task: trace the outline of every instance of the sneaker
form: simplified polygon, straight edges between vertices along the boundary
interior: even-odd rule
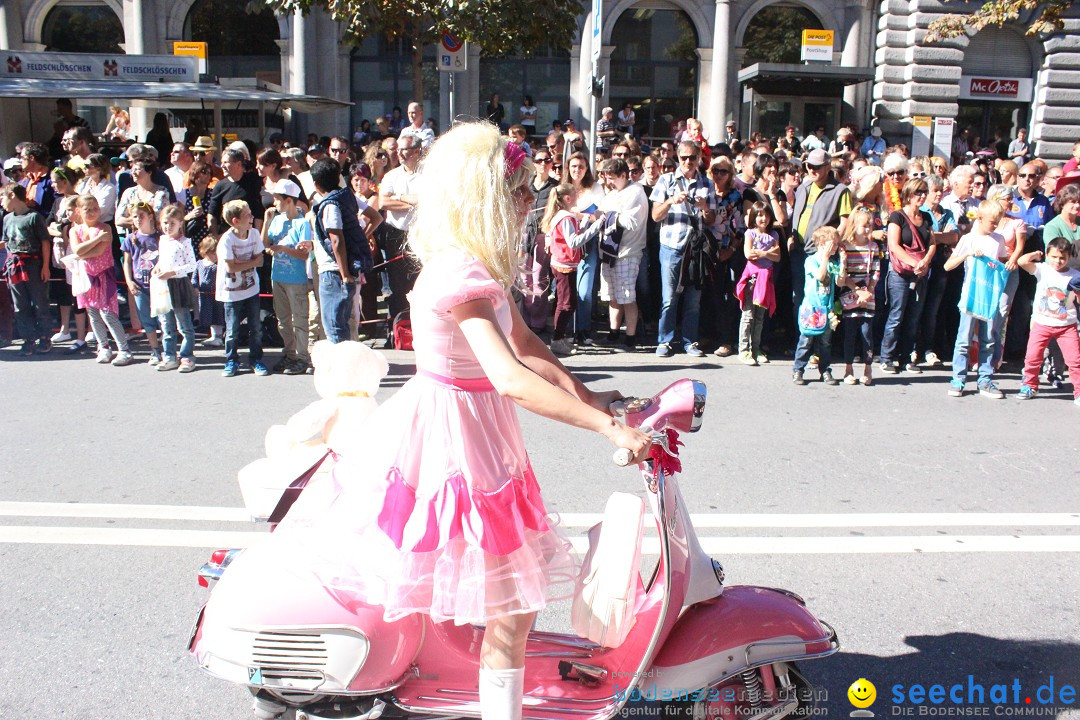
[[[112,366],[121,367],[129,365],[134,362],[134,357],[131,352],[125,351],[120,351],[112,361]]]
[[[98,350],[96,357],[96,362],[100,364],[109,364],[112,360],[114,356],[113,351],[109,348],[105,347]]]
[[[835,378],[830,370],[825,370],[822,374],[821,380],[827,385],[831,386],[835,386],[839,385],[839,381]]]
[[[189,373],[195,370],[195,361],[194,357],[180,358],[178,372],[181,373]]]
[[[899,373],[899,368],[891,363],[881,362],[879,365],[879,370],[884,373],[890,374],[894,374],[894,375]]]
[[[843,380],[844,384],[849,385],[857,385],[858,381],[856,377],[852,374],[846,374]]]
[[[755,366],[758,364],[752,353],[748,352],[744,352],[739,354],[739,359],[743,364],[751,366]]]
[[[694,342],[685,346],[685,352],[688,356],[697,358],[706,356],[705,354],[700,348],[696,342]]]
[[[574,343],[579,346],[596,347],[596,342],[591,338],[584,334],[580,333],[579,334],[575,334]]]
[[[806,370],[817,370],[819,363],[819,357],[816,355],[812,355],[809,360],[807,366]]]
[[[77,341],[63,351],[65,355],[73,355],[88,351],[90,346],[84,341]]]
[[[551,341],[550,349],[555,356],[568,356],[573,354],[573,346],[570,340],[566,338]]]
[[[950,386],[947,394],[951,397],[963,397],[965,390],[965,384],[955,379],[950,380]]]
[[[1076,397],[1075,399],[1074,397],[1074,404],[1080,407],[1080,397]]]
[[[33,355],[35,350],[36,345],[36,341],[28,340],[23,342],[20,352],[21,355],[27,357]]]
[[[295,360],[282,370],[283,374],[288,375],[302,375],[307,373],[308,365],[306,362],[299,360]]]
[[[922,369],[918,367],[915,363],[908,363],[905,367],[905,371],[914,374],[922,374]]]
[[[258,376],[267,376],[271,374],[271,371],[260,361],[255,361],[252,366],[254,374]]]
[[[637,345],[636,336],[630,336],[624,335],[622,349],[627,352],[637,352]]]
[[[979,385],[979,394],[990,399],[1004,399],[1004,393],[992,382],[987,382]]]
[[[294,363],[294,360],[284,357],[272,366],[272,371],[276,373],[284,373],[285,370]]]
[[[234,360],[230,360],[225,363],[222,373],[222,377],[231,377],[235,376],[238,372],[238,363]]]
[[[52,340],[45,338],[43,338],[38,341],[35,351],[36,354],[46,354],[50,352],[52,348]]]
[[[719,357],[726,357],[731,356],[734,352],[733,348],[729,345],[723,344],[716,350],[714,354]]]
[[[793,373],[792,379],[794,384],[800,386],[804,386],[808,384],[804,376],[804,371],[798,370]]]
[[[1054,389],[1058,389],[1062,388],[1063,384],[1063,379],[1059,376],[1052,373],[1047,373],[1047,384]]]
[[[203,342],[203,345],[209,347],[223,347],[224,343],[222,339],[218,337],[210,337]]]
[[[95,343],[96,339],[95,334],[91,331],[86,333],[85,340],[87,343],[91,344]]]
[[[660,343],[657,347],[655,353],[657,356],[664,357],[671,357],[675,354],[669,343]]]
[[[1026,385],[1022,385],[1016,397],[1020,400],[1028,400],[1036,397],[1037,391],[1030,386],[1025,384]]]
[[[924,363],[929,367],[936,367],[942,364],[938,356],[933,351],[925,352]]]
[[[162,354],[160,350],[152,350],[150,357],[148,361],[148,365],[152,366],[158,366],[162,361]]]
[[[768,357],[764,353],[760,353],[756,356],[756,360],[758,364],[767,364],[770,362]]]
[[[180,363],[178,359],[174,358],[160,361],[156,368],[157,371],[162,372],[174,370],[180,368]]]
[[[72,338],[71,334],[67,330],[63,330],[56,333],[51,337],[51,343],[60,343],[69,342]]]

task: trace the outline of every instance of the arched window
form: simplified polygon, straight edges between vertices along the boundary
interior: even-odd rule
[[[817,17],[809,10],[800,6],[773,5],[765,8],[756,14],[747,26],[743,40],[745,51],[742,67],[746,67],[759,62],[796,64],[800,63],[802,31],[806,29],[824,29]]]
[[[254,77],[280,84],[280,49],[276,43],[280,36],[278,21],[272,12],[258,3],[247,3],[236,0],[197,0],[192,6],[185,20],[183,34],[184,40],[208,42],[207,74],[211,77]]]
[[[122,53],[120,45],[124,40],[123,25],[112,9],[100,3],[87,3],[85,4],[63,4],[54,6],[46,15],[43,24],[41,40],[48,51],[102,53]]]
[[[695,112],[698,77],[698,39],[691,19],[679,9],[634,8],[623,13],[615,23],[611,36],[612,52],[608,83],[611,107],[619,108],[628,101],[634,107],[638,134],[655,137],[669,137],[675,122],[692,116]]]
[[[1032,77],[1034,70],[1031,52],[1025,38],[1017,32],[1008,28],[985,27],[972,37],[964,53],[962,65],[962,75],[990,77]]]

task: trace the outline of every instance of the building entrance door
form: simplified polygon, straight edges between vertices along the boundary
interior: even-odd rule
[[[783,137],[786,125],[794,125],[800,137],[812,134],[815,128],[821,126],[825,127],[825,138],[831,138],[838,128],[837,122],[840,115],[841,98],[803,97],[786,97],[760,94],[754,91],[752,103],[744,103],[744,112],[750,116],[744,124],[747,129],[747,134],[759,132],[770,138]]]

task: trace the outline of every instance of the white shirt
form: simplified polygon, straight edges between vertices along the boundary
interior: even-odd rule
[[[190,240],[184,236],[175,239],[163,234],[159,239],[158,249],[159,253],[157,265],[166,271],[170,270],[174,272],[176,277],[183,277],[191,275],[197,267],[197,263]]]
[[[610,192],[598,203],[602,211],[614,211],[618,213],[618,224],[624,230],[619,247],[619,258],[641,254],[646,245],[648,206],[648,199],[642,187],[634,182],[619,191]]]
[[[1069,301],[1068,283],[1074,278],[1080,276],[1080,271],[1068,268],[1063,272],[1057,272],[1044,262],[1036,265],[1035,275],[1037,284],[1032,311],[1032,321],[1043,326],[1056,327],[1076,326],[1077,322],[1076,304]]]
[[[988,259],[997,260],[1008,257],[1008,255],[1003,236],[997,233],[992,233],[988,235],[982,235],[972,232],[964,235],[957,244],[955,252],[961,254],[973,254],[980,250],[982,255]],[[967,257],[964,262],[965,272],[970,272],[974,261],[972,257]]]
[[[416,138],[420,141],[422,148],[427,148],[434,140],[435,136],[433,130],[425,126],[419,128],[409,125],[402,130],[399,137],[412,136]]]
[[[319,238],[315,237],[313,244],[316,263],[320,272],[340,272],[336,259],[323,245]],[[338,205],[328,204],[321,207],[320,211],[323,228],[328,231],[343,229],[343,221]],[[313,206],[322,200],[323,196],[319,195],[313,198]]]
[[[184,188],[184,185],[186,181],[186,172],[175,166],[171,166],[164,171],[167,176],[170,180],[174,191],[178,196]]]
[[[419,172],[411,173],[407,172],[404,166],[400,166],[385,174],[379,190],[388,196],[417,194],[419,187]],[[415,208],[411,208],[406,212],[385,210],[386,223],[390,226],[403,231],[408,229],[411,224]]]
[[[222,302],[235,302],[247,299],[259,293],[259,281],[255,267],[238,272],[227,272],[223,261],[250,261],[265,251],[259,232],[251,228],[246,238],[239,238],[231,227],[222,235],[218,245],[219,266],[217,276],[215,299]]]

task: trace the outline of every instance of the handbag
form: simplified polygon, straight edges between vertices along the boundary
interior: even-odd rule
[[[922,243],[922,239],[918,232],[918,229],[903,210],[898,211],[903,215],[909,226],[912,234],[913,243],[912,247],[906,248],[909,255],[917,260],[921,260],[927,254],[927,249]],[[914,281],[917,277],[913,268],[903,263],[895,253],[890,253],[890,263],[894,272],[909,281]]]
[[[155,317],[166,315],[173,310],[168,281],[155,276],[151,276],[149,283],[150,309],[151,315]]]
[[[71,273],[71,291],[73,295],[78,296],[89,292],[92,286],[91,280],[86,268],[86,263],[73,254],[61,257],[61,264]]]
[[[841,294],[839,298],[843,310],[855,310],[859,305],[859,300],[857,292],[853,290],[848,290]]]

